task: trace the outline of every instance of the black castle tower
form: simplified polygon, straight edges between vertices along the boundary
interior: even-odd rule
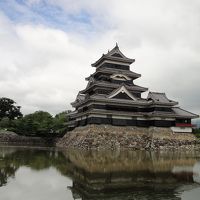
[[[75,101],[71,104],[76,110],[72,112],[69,115],[68,129],[71,130],[78,126],[83,126],[89,124],[108,124],[116,126],[131,126],[148,127],[152,126],[159,127],[171,127],[174,132],[192,132],[191,118],[196,118],[199,116],[184,110],[177,106],[178,102],[168,99],[165,93],[149,92],[147,99],[141,98],[141,94],[149,89],[134,84],[134,80],[142,76],[140,74],[130,71],[130,66],[135,60],[126,57],[119,49],[117,43],[114,48],[106,54],[103,54],[101,58],[91,65],[96,68],[96,71],[87,78],[88,83],[86,89],[79,92]]]

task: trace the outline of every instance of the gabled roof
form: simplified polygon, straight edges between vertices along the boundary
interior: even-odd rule
[[[172,100],[168,99],[165,93],[151,92],[149,92],[147,99],[150,99],[154,101],[154,103],[159,103],[157,104],[161,103],[166,104],[170,104],[175,105],[179,103]]]
[[[123,85],[121,86],[115,90],[110,94],[109,93],[108,98],[113,98],[119,94],[121,93],[125,93],[129,98],[135,101],[136,99],[127,89],[125,86],[126,85]]]
[[[193,113],[187,111],[178,107],[176,107],[172,108],[172,109],[177,116],[178,117],[183,117],[194,118],[198,118],[199,116]]]
[[[117,43],[116,42],[116,46],[110,51],[107,51],[109,52],[105,55],[108,56],[117,57],[120,58],[129,59],[131,58],[127,58],[120,50]]]
[[[133,63],[135,60],[136,59],[131,59],[126,57],[119,49],[117,42],[116,45],[110,52],[109,50],[107,54],[103,54],[101,58],[91,65],[94,67],[97,67],[102,61],[107,59],[108,60],[123,62],[129,64]]]

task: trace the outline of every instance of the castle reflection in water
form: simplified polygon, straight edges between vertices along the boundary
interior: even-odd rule
[[[14,148],[0,147],[0,187],[6,187],[8,180],[15,179],[15,173],[20,167],[25,166],[35,170],[36,172],[42,170],[52,167],[59,171],[63,177],[69,177],[72,181],[72,185],[66,185],[66,190],[70,191],[73,199],[92,200],[116,200],[121,199],[125,200],[134,199],[181,199],[181,194],[185,192],[199,187],[200,179],[200,164],[198,154],[198,152],[190,152],[186,153],[180,152],[156,152],[134,151],[80,151],[76,150],[60,151],[52,149],[34,149]]]

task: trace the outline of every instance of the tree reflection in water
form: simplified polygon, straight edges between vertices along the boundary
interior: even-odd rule
[[[73,182],[72,186],[68,186],[68,188],[72,193],[73,199],[94,200],[132,199],[181,199],[180,194],[193,188],[198,188],[199,177],[200,169],[198,161],[198,152],[156,152],[134,151],[85,151],[73,150],[61,151],[54,149],[46,149],[16,148],[0,147],[0,186],[6,186],[7,182],[9,178],[14,179],[16,171],[21,167],[24,166],[28,167],[36,171],[47,169],[50,167],[56,168],[63,176],[70,177]]]

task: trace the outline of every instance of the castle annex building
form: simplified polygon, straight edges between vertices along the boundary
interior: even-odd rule
[[[116,126],[131,126],[148,127],[152,126],[159,127],[171,127],[174,132],[192,132],[192,128],[191,119],[199,117],[197,115],[182,109],[178,106],[178,102],[168,99],[165,93],[149,92],[148,96],[144,100],[141,96],[142,93],[149,89],[135,84],[134,85],[134,80],[141,78],[140,74],[130,71],[130,66],[135,60],[126,57],[119,49],[117,44],[113,49],[106,54],[103,54],[101,58],[91,65],[97,70],[86,79],[88,83],[86,88],[78,93],[76,100],[71,105],[76,109],[69,114],[68,128],[71,130],[78,126],[83,126],[89,124],[108,124]]]

